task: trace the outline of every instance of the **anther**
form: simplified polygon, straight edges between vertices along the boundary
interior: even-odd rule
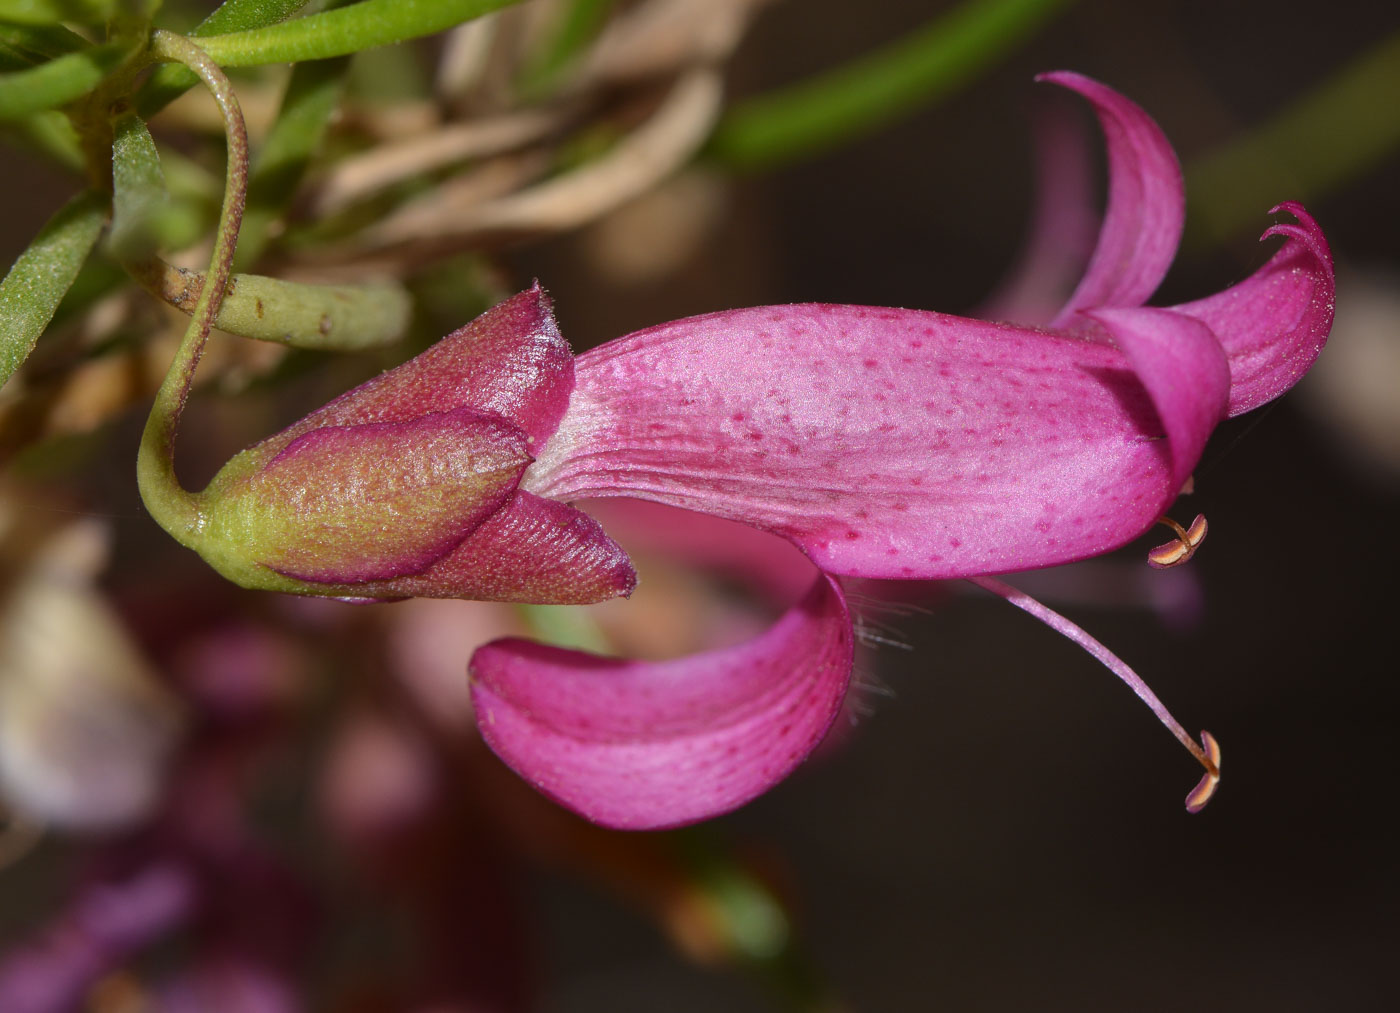
[[[1153,568],[1164,569],[1180,565],[1190,560],[1206,536],[1208,528],[1207,522],[1203,514],[1198,514],[1192,522],[1189,528],[1184,528],[1172,518],[1164,516],[1158,522],[1172,529],[1177,534],[1176,538],[1149,551],[1148,562]]]
[[[1194,814],[1203,809],[1213,796],[1218,786],[1220,779],[1221,751],[1218,743],[1208,731],[1201,731],[1201,741],[1204,748],[1199,753],[1193,748],[1193,753],[1205,768],[1206,772],[1186,798],[1186,810]]]

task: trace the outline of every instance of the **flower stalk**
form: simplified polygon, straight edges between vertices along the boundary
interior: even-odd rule
[[[246,197],[248,166],[248,138],[241,109],[228,79],[209,55],[187,38],[161,29],[153,32],[150,53],[156,59],[182,64],[197,75],[218,104],[224,121],[227,144],[226,185],[210,265],[187,327],[170,368],[160,388],[142,436],[137,463],[138,483],[142,498],[156,520],[182,544],[192,545],[202,520],[196,498],[181,486],[174,470],[174,440],[198,363],[218,314],[230,275]]]

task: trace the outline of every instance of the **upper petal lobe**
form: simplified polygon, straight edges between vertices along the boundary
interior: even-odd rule
[[[1175,257],[1184,222],[1184,188],[1177,158],[1161,129],[1141,108],[1114,90],[1079,74],[1056,71],[1039,77],[1078,92],[1094,105],[1107,140],[1109,195],[1100,235],[1086,274],[1051,326],[1070,325],[1077,310],[1096,307],[1142,305],[1157,288]]]
[[[1327,339],[1334,318],[1335,284],[1333,261],[1328,244],[1315,220],[1297,202],[1285,202],[1273,210],[1291,212],[1299,222],[1275,224],[1261,237],[1286,236],[1285,245],[1251,277],[1215,295],[1172,308],[1177,312],[1195,317],[1211,328],[1225,349],[1230,361],[1231,385],[1228,414],[1232,417],[1271,401],[1292,387],[1312,366]]]
[[[677,321],[634,334],[579,356],[575,400],[563,425],[522,480],[522,487],[555,498],[630,495],[742,521],[788,537],[827,571],[858,576],[924,579],[1021,570],[1096,555],[1129,541],[1152,523],[1179,488],[1156,408],[1126,355],[1108,343],[918,311],[818,304],[740,310]]]

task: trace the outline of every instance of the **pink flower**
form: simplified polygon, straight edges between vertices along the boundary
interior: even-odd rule
[[[612,342],[578,357],[570,408],[521,485],[552,500],[629,495],[750,524],[790,538],[824,571],[809,594],[769,632],[743,647],[656,664],[611,660],[511,639],[485,646],[472,659],[473,692],[485,740],[519,773],[565,805],[608,825],[637,828],[682,824],[737,807],[788,775],[822,739],[846,692],[851,670],[852,627],[837,576],[973,579],[1069,635],[1129,682],[1208,769],[1188,805],[1203,806],[1218,777],[1218,751],[1209,736],[1197,747],[1126,665],[1072,624],[989,576],[1079,560],[1120,547],[1153,526],[1187,482],[1216,423],[1278,397],[1305,373],[1325,343],[1333,312],[1332,259],[1320,230],[1299,204],[1280,205],[1299,220],[1268,229],[1286,243],[1253,277],[1213,297],[1165,309],[1144,307],[1174,258],[1185,212],[1180,170],[1165,136],[1141,109],[1106,87],[1072,73],[1045,76],[1091,100],[1107,137],[1111,188],[1105,221],[1086,275],[1048,329],[1017,327],[920,311],[817,304],[736,310],[667,323]]]
[[[1197,747],[1129,669],[1081,630],[989,576],[1083,559],[1123,546],[1153,525],[1185,485],[1215,424],[1283,394],[1313,363],[1331,326],[1332,262],[1320,230],[1299,204],[1280,205],[1299,221],[1269,228],[1285,245],[1250,279],[1207,299],[1164,309],[1143,306],[1171,265],[1185,213],[1181,177],[1172,149],[1144,111],[1103,85],[1063,71],[1046,77],[1092,101],[1107,136],[1111,192],[1097,247],[1083,280],[1048,328],[1022,327],[912,310],[814,304],[736,310],[675,321],[632,334],[572,359],[538,286],[503,303],[414,360],[370,382],[232,461],[203,495],[202,553],[225,574],[252,586],[366,599],[426,595],[543,602],[587,602],[630,593],[635,578],[627,558],[596,522],[567,503],[590,497],[636,497],[742,523],[787,537],[822,570],[807,596],[763,635],[742,646],[657,664],[614,660],[507,638],[477,650],[470,665],[473,695],[484,738],[508,764],[546,793],[594,821],[625,828],[676,826],[738,807],[789,774],[825,735],[851,678],[852,626],[838,577],[973,579],[1034,613],[1096,654],[1145,698],[1208,770],[1192,804],[1203,804],[1219,770],[1212,739]]]

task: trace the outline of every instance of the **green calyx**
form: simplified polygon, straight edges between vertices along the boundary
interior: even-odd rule
[[[464,408],[395,421],[353,425],[297,426],[234,457],[197,498],[201,518],[195,547],[211,565],[237,584],[263,589],[339,595],[353,592],[353,585],[419,573],[453,548],[510,496],[531,459],[525,434],[505,420]]]

